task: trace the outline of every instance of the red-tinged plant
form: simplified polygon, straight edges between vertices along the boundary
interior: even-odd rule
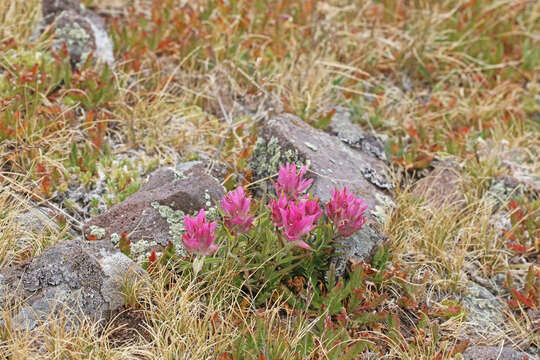
[[[53,186],[52,182],[51,175],[43,164],[39,163],[36,165],[37,169],[37,176],[39,177],[38,181],[39,187],[40,192],[44,195],[45,198],[48,198],[52,196],[52,192]]]
[[[131,253],[131,243],[126,232],[122,232],[118,245],[121,252],[127,256],[130,257]]]
[[[158,263],[157,255],[156,255],[155,251],[152,251],[148,259],[147,266],[146,264],[146,269],[148,273],[152,273],[157,267]]]

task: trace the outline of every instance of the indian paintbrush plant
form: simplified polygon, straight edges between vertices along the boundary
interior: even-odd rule
[[[221,202],[221,222],[207,220],[206,212],[202,208],[195,217],[185,216],[184,221],[185,231],[182,235],[182,242],[188,253],[187,258],[179,259],[170,255],[172,251],[165,251],[168,255],[166,260],[158,259],[157,253],[152,253],[146,265],[147,269],[162,264],[173,270],[193,270],[193,276],[199,276],[221,267],[233,271],[236,275],[235,283],[255,299],[255,304],[261,305],[284,292],[283,287],[295,279],[305,285],[323,284],[330,267],[330,257],[336,244],[333,240],[339,236],[350,236],[366,223],[364,214],[366,207],[363,199],[357,198],[345,188],[333,191],[333,197],[323,211],[319,199],[305,193],[313,180],[304,178],[306,167],[297,170],[295,165],[286,164],[280,168],[274,187],[276,192],[259,200],[252,199],[241,186],[225,195]]]

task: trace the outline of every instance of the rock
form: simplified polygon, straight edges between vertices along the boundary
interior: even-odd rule
[[[217,179],[207,172],[205,164],[201,162],[192,162],[182,164],[175,168],[161,168],[151,174],[148,181],[141,189],[103,213],[93,218],[84,225],[83,230],[86,238],[109,239],[116,243],[123,232],[127,233],[132,244],[132,253],[143,256],[150,248],[167,246],[169,240],[173,242],[179,254],[184,253],[180,234],[183,230],[183,219],[186,214],[191,215],[203,208],[207,209],[209,217],[217,215],[216,209],[211,207],[220,200],[224,194],[224,190]]]
[[[370,151],[366,152],[363,148],[353,149],[341,142],[338,138],[319,130],[313,128],[294,115],[286,114],[277,117],[263,125],[250,164],[255,179],[261,179],[276,174],[280,165],[285,163],[306,164],[308,168],[308,176],[315,179],[309,191],[324,203],[330,201],[332,189],[347,186],[349,190],[365,199],[368,206],[368,221],[371,225],[365,227],[354,236],[340,240],[345,247],[335,254],[334,261],[339,270],[336,274],[341,275],[350,257],[355,261],[370,261],[372,255],[386,237],[376,229],[377,225],[384,223],[389,208],[394,205],[388,191],[394,188],[387,165]]]
[[[69,55],[72,67],[77,68],[84,64],[91,53],[94,59],[98,63],[106,63],[111,66],[114,62],[113,47],[112,42],[107,32],[105,24],[100,17],[85,8],[81,5],[79,0],[43,0],[42,11],[42,19],[32,38],[36,38],[40,34],[51,24],[54,35],[54,39],[52,43],[52,49],[57,52],[61,50],[65,44]]]
[[[511,348],[507,347],[481,346],[470,346],[462,355],[464,360],[527,360],[525,359],[532,360],[538,359],[538,357],[534,357],[524,352],[516,351]]]
[[[387,240],[387,237],[375,224],[371,223],[365,225],[361,230],[346,238],[341,237],[335,240],[344,246],[337,249],[332,262],[335,264],[336,273],[339,277],[344,274],[348,264],[348,260],[351,259],[358,261],[369,261],[373,256],[379,245]]]
[[[537,159],[538,157],[538,148],[510,147],[510,143],[504,139],[498,142],[491,140],[478,139],[476,145],[476,155],[481,162],[491,161],[499,165],[507,173],[497,177],[496,182],[502,182],[505,187],[522,191],[533,197],[537,197],[540,192],[540,171]]]
[[[466,292],[461,301],[467,313],[467,321],[471,326],[471,328],[481,333],[497,331],[501,329],[504,319],[502,315],[505,305],[487,289],[473,282],[468,285]]]
[[[36,233],[41,233],[47,230],[54,231],[58,231],[59,227],[57,223],[52,219],[49,213],[48,209],[40,207],[35,207],[27,211],[19,214],[15,216],[15,220],[26,231]]]
[[[523,196],[528,196],[532,199],[537,196],[537,192],[530,185],[519,180],[508,174],[502,174],[494,178],[490,187],[486,193],[486,198],[493,206],[494,211],[498,209],[512,199],[516,199]]]
[[[17,232],[16,236],[17,240],[17,246],[20,248],[24,248],[34,241],[34,236],[37,235],[47,234],[47,232],[56,233],[61,230],[58,223],[53,219],[48,209],[36,206],[27,211],[15,215],[15,221],[20,225],[16,227]]]
[[[335,108],[336,112],[332,118],[329,127],[329,131],[343,142],[354,148],[360,149],[365,153],[384,161],[387,161],[383,142],[375,135],[364,131],[358,126],[352,123],[350,113],[345,109],[341,107]]]
[[[461,180],[459,166],[450,160],[446,160],[435,165],[434,170],[425,177],[416,182],[412,190],[413,197],[423,199],[425,205],[435,211],[444,206],[464,207],[466,204],[466,200],[461,189]]]
[[[71,240],[56,244],[46,249],[42,255],[31,259],[21,264],[4,269],[0,273],[0,305],[4,311],[16,303],[23,302],[22,307],[16,307],[12,315],[13,322],[17,328],[31,330],[50,316],[59,315],[62,311],[68,315],[72,325],[76,325],[78,317],[85,316],[97,321],[108,311],[112,311],[124,305],[124,298],[121,291],[123,281],[130,277],[136,278],[142,276],[144,272],[127,257],[114,248],[110,242],[104,241],[89,242],[80,240]]]

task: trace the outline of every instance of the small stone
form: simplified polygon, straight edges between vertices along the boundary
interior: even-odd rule
[[[451,160],[446,160],[435,165],[434,170],[425,177],[419,180],[413,187],[412,194],[415,198],[423,199],[425,205],[434,211],[439,209],[444,206],[464,207],[466,204],[466,200],[461,188],[461,173],[458,165]]]
[[[539,358],[521,351],[517,351],[509,347],[480,346],[470,346],[462,355],[464,360],[534,360]]]
[[[462,297],[462,303],[467,313],[466,321],[470,324],[471,328],[478,332],[491,332],[501,330],[504,320],[502,315],[505,305],[487,289],[473,282],[470,282],[466,290],[466,294]]]
[[[31,38],[36,39],[51,24],[54,35],[54,39],[52,43],[52,49],[57,52],[66,46],[70,59],[72,67],[77,68],[83,65],[87,60],[89,55],[93,54],[94,60],[98,63],[106,63],[111,66],[114,62],[113,47],[112,42],[107,32],[105,24],[101,18],[81,5],[79,0],[43,0],[42,11],[43,18]]]

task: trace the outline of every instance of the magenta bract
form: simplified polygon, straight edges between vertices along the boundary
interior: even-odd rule
[[[235,190],[230,192],[222,198],[222,209],[224,213],[224,225],[233,233],[245,233],[249,231],[253,223],[254,219],[250,212],[251,198],[246,196],[244,189],[240,186]]]
[[[278,178],[277,183],[275,183],[276,192],[278,196],[284,193],[288,200],[295,200],[310,186],[313,181],[312,179],[304,180],[303,177],[307,170],[305,166],[302,167],[298,174],[296,172],[296,165],[290,165],[288,162],[285,166],[281,166],[278,174]]]
[[[184,246],[189,252],[201,255],[210,255],[217,251],[219,247],[218,245],[214,244],[215,238],[214,233],[218,222],[208,222],[203,208],[201,209],[196,217],[194,218],[187,216],[184,217],[184,226],[186,231],[182,236],[182,241]]]
[[[328,217],[336,227],[340,235],[346,236],[350,236],[362,227],[367,222],[364,213],[368,205],[364,203],[365,199],[357,198],[353,194],[348,192],[347,187],[344,187],[343,191],[332,190],[332,198],[326,206],[326,213]]]

